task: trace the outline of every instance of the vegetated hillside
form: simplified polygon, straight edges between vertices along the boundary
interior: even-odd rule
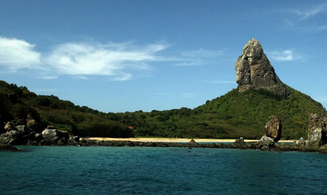
[[[286,99],[272,93],[263,89],[255,90],[254,88],[244,92],[239,92],[237,88],[220,97],[216,98],[194,109],[184,108],[161,111],[154,110],[150,112],[145,112],[141,111],[120,113],[104,113],[84,106],[80,107],[75,105],[69,101],[64,101],[55,96],[39,96],[32,92],[28,91],[26,87],[18,87],[12,84],[10,85],[3,81],[0,81],[0,113],[2,121],[9,121],[16,117],[21,118],[26,118],[30,115],[44,125],[53,125],[57,128],[77,135],[86,136],[129,137],[133,136],[146,137],[173,137],[196,138],[237,138],[242,137],[252,139],[259,138],[264,135],[265,129],[264,127],[271,115],[275,115],[282,120],[283,129],[282,134],[282,139],[298,139],[301,137],[307,138],[307,132],[309,117],[311,113],[327,116],[325,108],[319,103],[315,101],[310,97],[287,86],[286,86],[290,92],[291,97]],[[127,127],[129,126],[133,127],[133,132]]]
[[[321,115],[326,115],[326,110],[321,104],[315,101],[310,97],[289,87],[288,88],[291,93],[291,98],[286,99],[282,99],[281,96],[276,95],[263,89],[257,90],[251,90],[241,93],[236,88],[225,95],[208,102],[206,104],[195,109],[196,112],[200,113],[198,118],[202,118],[204,119],[217,117],[217,125],[222,120],[231,127],[231,131],[227,133],[232,137],[236,137],[241,136],[251,138],[260,138],[264,133],[264,128],[270,116],[274,115],[281,119],[283,127],[282,138],[289,139],[298,139],[301,137],[307,137],[307,131],[309,119],[311,113],[317,113]]]
[[[29,91],[26,87],[18,87],[13,84],[9,84],[3,81],[0,81],[0,113],[2,122],[9,121],[18,118],[26,119],[26,118],[31,117],[39,122],[44,126],[51,125],[60,130],[66,131],[75,135],[84,136],[93,136],[116,137],[132,137],[133,135],[131,130],[125,125],[119,122],[106,119],[103,115],[105,114],[89,108],[85,106],[75,106],[71,101],[64,101],[55,96],[39,96],[34,93]]]
[[[310,113],[316,113],[326,116],[326,110],[321,104],[315,101],[310,97],[287,86],[290,91],[292,97],[288,99],[282,99],[281,97],[263,89],[257,90],[250,90],[240,93],[236,88],[222,96],[207,102],[203,105],[192,110],[187,108],[159,111],[154,110],[148,113],[140,111],[132,113],[123,113],[113,114],[110,116],[113,120],[117,120],[134,127],[136,136],[180,137],[197,138],[237,138],[241,137],[248,138],[259,138],[264,135],[265,129],[265,125],[271,115],[277,115],[282,121],[283,128],[282,135],[282,139],[298,139],[302,137],[306,138]]]

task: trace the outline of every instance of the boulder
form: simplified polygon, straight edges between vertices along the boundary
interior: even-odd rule
[[[296,145],[306,145],[306,142],[302,136],[300,139],[296,141]]]
[[[245,146],[244,138],[242,137],[238,138],[240,139],[234,140],[236,141],[232,144],[239,148],[243,148],[244,144]]]
[[[282,126],[280,119],[279,119],[275,116],[271,116],[268,122],[267,122],[265,126],[266,132],[265,131],[266,136],[271,138],[276,142],[278,142],[280,139],[281,138]]]
[[[57,144],[55,143],[62,138],[65,138],[67,141],[69,137],[68,133],[60,131],[59,131],[56,129],[44,129],[46,130],[42,131],[42,137],[49,142],[53,144]]]
[[[262,137],[258,143],[263,146],[274,146],[275,143],[273,139],[269,137],[265,136],[262,136]]]
[[[10,130],[5,133],[0,135],[0,144],[21,144],[22,140],[22,136],[20,132],[17,130]]]
[[[42,137],[47,140],[50,141],[52,141],[53,142],[58,140],[59,139],[59,135],[57,130],[55,129],[44,129],[46,130],[42,131]]]
[[[29,134],[31,132],[29,128],[24,125],[18,125],[14,128],[17,129],[20,133],[22,135]]]
[[[9,131],[14,129],[14,124],[13,126],[12,122],[7,122],[4,127],[5,132],[6,131]]]
[[[307,145],[312,146],[321,146],[327,144],[327,117],[325,116],[320,116],[319,118],[318,114],[314,113],[312,113],[311,116],[308,129],[308,136]]]
[[[242,54],[237,60],[235,64],[236,76],[236,81],[238,84],[238,88],[239,92],[243,92],[252,89],[263,89],[267,90],[284,98],[288,98],[290,95],[290,93],[285,85],[278,77],[275,72],[275,71],[267,57],[264,53],[261,44],[255,39],[253,38],[243,47]]]
[[[191,139],[188,144],[190,145],[194,145],[192,146],[197,145],[196,141],[193,139]]]
[[[74,142],[79,142],[80,137],[78,136],[71,135],[69,138],[69,141]]]
[[[265,145],[261,147],[261,150],[264,151],[270,151],[271,149],[269,146]]]

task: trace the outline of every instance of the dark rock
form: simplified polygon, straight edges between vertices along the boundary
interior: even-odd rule
[[[24,125],[17,125],[15,128],[19,131],[22,136],[26,134],[29,134],[31,132],[29,128]]]
[[[40,142],[43,138],[42,134],[38,133],[37,133],[33,136],[35,136],[35,140],[39,142],[39,140]]]
[[[271,149],[269,146],[265,145],[266,146],[262,146],[261,149],[263,151],[270,151]]]
[[[66,145],[67,143],[67,139],[65,137],[61,137],[57,142],[58,145]]]
[[[193,139],[191,139],[188,144],[190,146],[196,146],[197,144],[195,140]]]
[[[267,57],[264,53],[261,45],[256,39],[252,38],[243,48],[242,54],[237,60],[235,64],[236,76],[236,81],[238,85],[239,92],[243,92],[252,89],[263,89],[267,90],[284,98],[290,97],[290,92],[288,91],[286,86],[282,83],[276,74],[275,71]]]
[[[282,127],[281,120],[279,119],[275,116],[271,116],[269,120],[266,124],[265,126],[266,132],[265,131],[266,136],[271,138],[276,142],[278,142],[280,140],[282,131]]]
[[[15,147],[8,144],[0,144],[0,151],[14,151],[12,152],[23,151],[19,149],[18,149]]]
[[[191,141],[189,141],[188,146],[189,149],[193,149],[191,148],[194,147],[198,145],[193,138],[192,140],[191,138]]]
[[[242,149],[243,147],[244,149],[245,141],[244,143],[244,138],[242,137],[238,138],[240,139],[234,140],[236,141],[232,144],[234,145],[238,148]]]
[[[319,152],[325,154],[327,154],[327,144],[324,145],[319,148]]]
[[[27,119],[26,124],[27,128],[28,127],[34,131],[40,133],[44,130],[43,126],[38,122],[34,119]]]
[[[0,114],[0,134],[4,133],[4,123],[2,118]]]
[[[69,138],[69,141],[74,142],[79,142],[80,137],[78,136],[71,135]]]
[[[39,142],[35,140],[28,140],[27,144],[25,145],[32,146],[38,146],[39,144]]]
[[[15,93],[11,93],[9,94],[8,95],[8,99],[14,104],[16,104],[18,102],[18,98],[16,94]]]

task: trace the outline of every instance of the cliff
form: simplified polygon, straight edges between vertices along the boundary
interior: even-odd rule
[[[270,62],[265,54],[261,45],[256,39],[253,38],[243,47],[242,54],[237,60],[235,64],[236,76],[236,81],[238,84],[238,88],[239,92],[243,92],[252,89],[265,89],[286,99],[291,96],[290,92],[285,85],[279,78],[276,74],[275,71]]]

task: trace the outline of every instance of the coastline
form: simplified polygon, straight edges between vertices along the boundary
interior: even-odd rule
[[[84,139],[88,140],[99,141],[122,141],[141,142],[162,142],[169,143],[167,142],[175,143],[179,143],[183,142],[187,143],[192,139],[188,138],[119,138],[101,137],[85,137]],[[195,142],[200,143],[223,143],[227,142],[231,143],[235,142],[236,139],[197,139],[196,137]],[[279,143],[292,143],[296,141],[297,140],[280,140]],[[260,140],[258,140],[246,139],[243,141],[248,142],[256,142]]]

